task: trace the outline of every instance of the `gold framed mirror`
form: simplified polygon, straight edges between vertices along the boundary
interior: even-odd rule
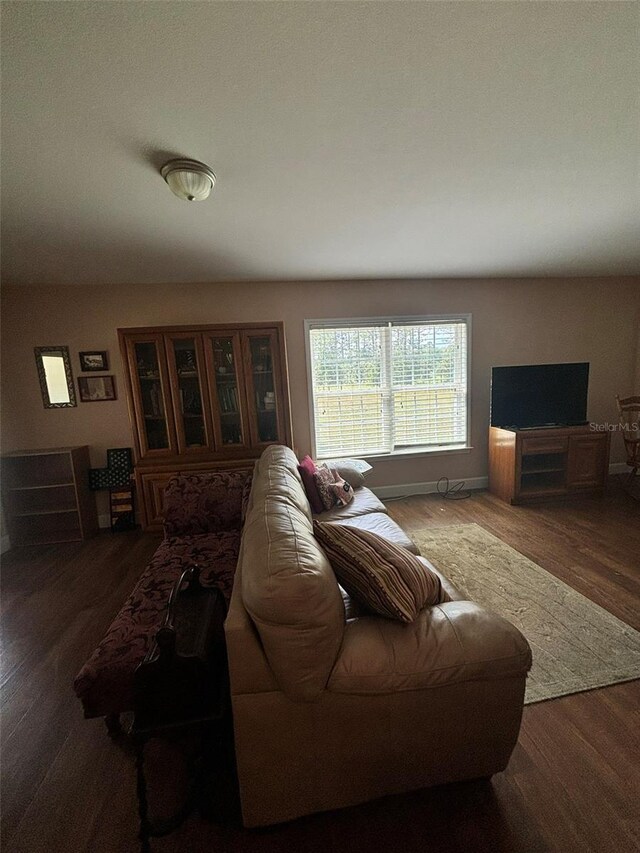
[[[35,356],[43,402],[45,408],[56,408],[73,407],[77,405],[70,360],[69,350],[67,346],[34,347]]]

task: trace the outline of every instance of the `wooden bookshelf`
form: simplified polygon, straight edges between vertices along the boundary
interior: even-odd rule
[[[84,540],[96,534],[98,526],[95,496],[90,492],[88,483],[89,451],[87,446],[78,446],[12,452],[2,457],[2,502],[10,540],[12,546],[47,544]]]

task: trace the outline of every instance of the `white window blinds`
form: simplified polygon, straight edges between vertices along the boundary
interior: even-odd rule
[[[321,458],[326,456],[387,454],[415,449],[465,445],[467,440],[467,363],[468,319],[394,320],[309,322],[308,329],[316,455]]]

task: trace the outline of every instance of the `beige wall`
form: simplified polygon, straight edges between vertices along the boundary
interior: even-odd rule
[[[44,287],[7,288],[3,293],[2,449],[6,450],[66,444],[89,444],[94,465],[104,465],[106,448],[132,445],[116,329],[128,326],[222,322],[284,320],[288,352],[295,445],[301,454],[310,451],[310,440],[303,322],[305,318],[471,313],[473,317],[471,402],[473,451],[469,454],[378,461],[370,483],[377,485],[433,481],[445,474],[451,478],[486,476],[490,369],[491,365],[582,360],[591,362],[589,416],[593,421],[616,420],[615,393],[630,394],[634,392],[640,307],[640,278],[598,279],[394,281],[133,286],[52,288]],[[75,376],[78,372],[78,350],[108,349],[120,396],[115,403],[80,403],[74,409],[44,410],[37,379],[33,346],[68,344]],[[614,435],[612,461],[624,459]]]

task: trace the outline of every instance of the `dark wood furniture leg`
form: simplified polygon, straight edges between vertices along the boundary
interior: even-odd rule
[[[144,772],[144,752],[145,738],[140,736],[135,737],[136,755],[137,787],[138,807],[140,822],[139,838],[141,843],[141,853],[151,853],[150,839],[151,833],[151,827],[148,816],[148,805],[146,793],[146,780]]]

